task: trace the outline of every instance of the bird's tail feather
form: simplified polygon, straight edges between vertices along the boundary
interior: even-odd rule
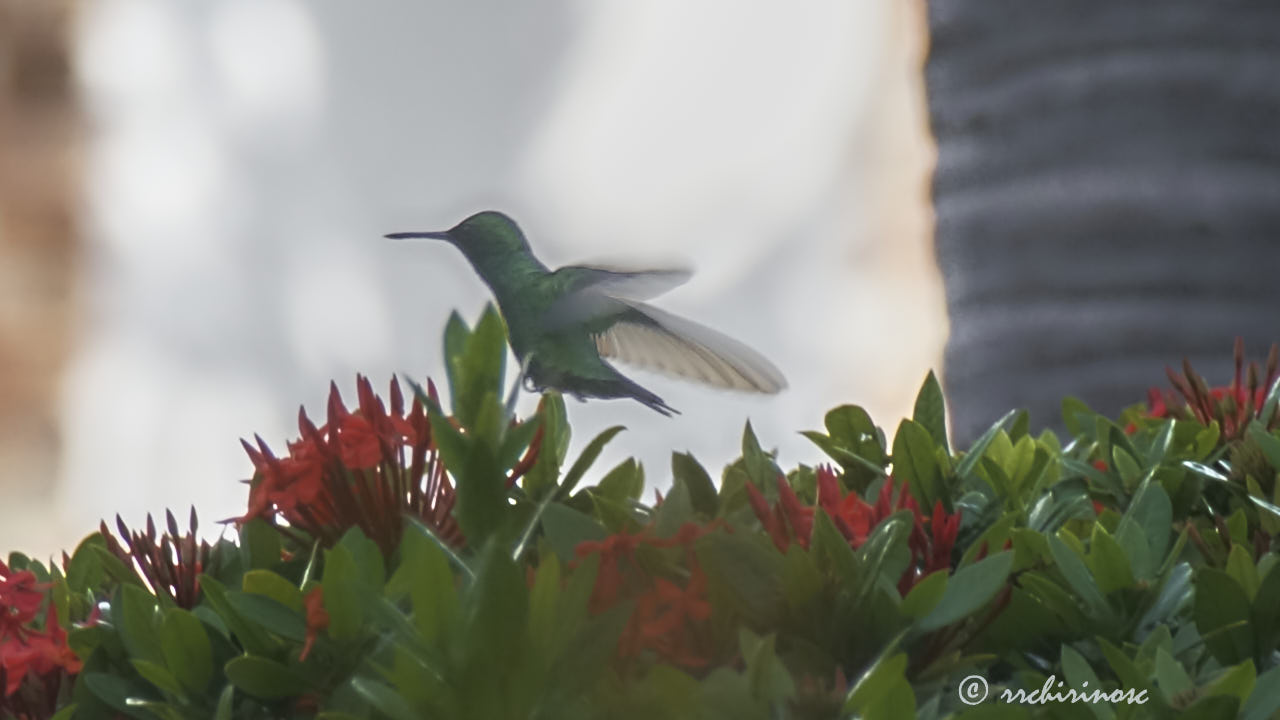
[[[681,414],[678,410],[666,404],[662,398],[631,380],[620,375],[620,381],[623,390],[622,394],[630,397],[661,414],[668,417]]]

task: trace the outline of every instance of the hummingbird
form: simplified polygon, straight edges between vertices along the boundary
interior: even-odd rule
[[[760,354],[723,334],[658,309],[643,302],[687,281],[692,273],[678,269],[627,271],[575,264],[551,270],[536,258],[522,230],[509,216],[497,211],[480,211],[448,230],[428,232],[397,232],[384,236],[390,239],[430,239],[446,241],[461,251],[490,289],[507,324],[510,345],[522,368],[516,385],[538,393],[550,387],[578,398],[631,398],[664,415],[679,414],[660,397],[622,374],[608,362],[612,360],[727,389],[773,394],[787,387],[782,374]]]

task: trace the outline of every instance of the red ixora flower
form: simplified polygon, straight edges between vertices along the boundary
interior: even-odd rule
[[[259,436],[255,446],[242,442],[255,468],[247,513],[235,521],[243,523],[257,517],[271,522],[288,535],[295,527],[331,547],[351,526],[357,526],[389,555],[400,540],[405,514],[418,518],[445,541],[460,546],[464,540],[452,513],[456,497],[434,444],[424,406],[416,397],[408,411],[397,379],[390,381],[390,408],[374,392],[367,378],[357,375],[358,406],[354,411],[347,409],[335,384],[331,384],[326,423],[318,428],[301,408],[299,412],[300,439],[290,443],[287,457],[276,457]],[[433,400],[437,398],[434,385],[428,382],[428,393]]]
[[[27,631],[24,626],[34,619],[44,601],[46,585],[38,584],[36,575],[29,570],[13,571],[0,560],[0,639],[15,637],[22,638]]]
[[[1228,386],[1210,387],[1204,379],[1194,371],[1189,361],[1184,360],[1182,374],[1166,368],[1167,375],[1177,395],[1153,387],[1148,391],[1147,416],[1152,418],[1187,417],[1206,425],[1216,420],[1226,441],[1236,439],[1244,433],[1250,421],[1260,416],[1267,392],[1280,376],[1280,347],[1272,344],[1264,366],[1260,368],[1255,361],[1245,365],[1245,346],[1242,338],[1237,337],[1234,346],[1234,376]],[[1280,425],[1280,413],[1276,413],[1268,422],[1268,430]]]
[[[180,607],[186,609],[194,608],[201,600],[199,578],[202,573],[215,571],[220,560],[206,541],[196,541],[198,522],[194,507],[190,511],[188,532],[181,533],[173,513],[166,510],[166,532],[158,535],[155,523],[149,513],[146,517],[145,532],[131,531],[117,514],[116,521],[120,541],[112,535],[105,522],[100,522],[100,533],[108,550],[125,564],[136,568],[156,594],[167,597]],[[65,570],[69,560],[63,560]]]
[[[627,661],[648,650],[677,665],[690,669],[705,667],[710,661],[710,654],[699,646],[701,624],[709,618],[711,609],[707,594],[707,580],[693,552],[693,543],[701,536],[718,529],[731,530],[720,520],[703,525],[687,522],[670,538],[654,538],[649,527],[635,533],[619,532],[602,540],[579,543],[575,551],[579,561],[598,552],[600,561],[589,609],[594,614],[612,607],[624,596],[636,597],[636,604],[619,641],[617,655],[620,660]],[[652,575],[635,564],[635,553],[642,544],[657,548],[684,548],[688,577],[681,583],[672,578]]]
[[[906,482],[902,482],[896,503],[893,498],[895,483],[892,475],[885,480],[873,506],[853,492],[843,495],[836,472],[825,464],[817,469],[817,507],[822,508],[851,547],[860,547],[878,524],[894,513],[903,509],[911,511],[914,520],[908,543],[912,553],[912,561],[900,580],[899,589],[904,594],[928,573],[952,567],[950,557],[959,528],[961,513],[946,514],[939,499],[931,516],[925,516],[910,493]],[[777,479],[779,501],[771,511],[765,498],[753,484],[746,484],[749,500],[758,518],[779,549],[785,553],[793,540],[807,550],[811,539],[814,508],[803,506],[785,477],[779,475]]]
[[[63,671],[70,675],[78,673],[83,665],[67,644],[67,634],[58,621],[56,607],[51,601],[46,611],[43,631],[27,627],[0,630],[0,676],[3,680],[3,698],[0,702],[0,710],[18,717],[21,713],[9,711],[24,705],[21,698],[13,698],[29,679],[42,679],[46,687],[59,681],[52,674]],[[0,603],[0,609],[12,617],[17,617],[10,608]],[[23,710],[22,715],[32,714]],[[1,563],[0,568],[7,570]],[[28,614],[23,610],[20,615]]]

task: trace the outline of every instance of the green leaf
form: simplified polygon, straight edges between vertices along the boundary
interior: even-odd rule
[[[355,677],[350,682],[351,687],[372,706],[379,712],[394,720],[421,720],[422,715],[415,711],[400,693],[385,684],[365,678]]]
[[[497,453],[499,458],[499,467],[505,472],[513,468],[528,449],[540,426],[540,420],[535,418],[506,428],[503,432]]]
[[[829,411],[823,420],[828,434],[806,431],[801,433],[840,465],[846,474],[846,479],[856,490],[863,491],[872,479],[887,476],[884,468],[888,461],[882,432],[876,426],[863,408],[851,405],[844,405]]]
[[[1090,688],[1099,689],[1103,686],[1093,669],[1082,655],[1070,646],[1063,644],[1060,651],[1060,661],[1064,678],[1068,687],[1085,689]],[[1088,705],[1094,716],[1102,720],[1108,720],[1114,716],[1112,709],[1105,703]]]
[[[304,642],[306,634],[305,622],[300,612],[292,610],[273,599],[264,595],[236,592],[227,592],[227,600],[240,616],[271,633],[296,642]],[[330,598],[326,597],[326,608]]]
[[[1255,419],[1249,423],[1247,430],[1247,437],[1254,442],[1263,453],[1272,469],[1280,473],[1280,440],[1266,430],[1264,426]]]
[[[133,659],[130,663],[142,678],[158,689],[174,697],[184,697],[184,691],[182,686],[171,671],[162,665],[144,660]]]
[[[534,582],[530,592],[528,630],[532,647],[543,652],[550,647],[555,632],[556,606],[560,596],[561,578],[560,563],[556,554],[549,554],[544,557],[534,576]]]
[[[232,720],[232,714],[234,706],[234,700],[235,686],[231,684],[227,684],[223,689],[219,696],[214,716],[214,720]]]
[[[810,553],[817,563],[840,582],[851,587],[862,587],[862,580],[856,555],[845,538],[839,532],[825,510],[821,509],[815,512],[810,547]]]
[[[917,395],[914,406],[912,419],[926,429],[933,438],[935,445],[940,446],[949,456],[950,452],[947,437],[945,419],[945,406],[943,392],[934,372],[930,370]]]
[[[1254,689],[1257,677],[1253,660],[1249,659],[1225,671],[1205,689],[1205,695],[1229,695],[1237,697],[1243,703],[1248,700]]]
[[[910,563],[911,555],[908,546],[908,537],[911,532],[914,519],[911,512],[906,510],[897,512],[881,521],[874,529],[856,553],[859,580],[855,586],[858,590],[851,607],[855,613],[860,611],[862,604],[871,595],[880,579],[894,585]]]
[[[578,484],[589,468],[596,461],[606,445],[619,433],[625,429],[623,426],[613,426],[603,431],[593,438],[582,451],[561,482],[557,497],[566,498]]]
[[[295,585],[278,574],[267,570],[251,570],[244,575],[242,582],[242,588],[243,592],[269,597],[289,609],[299,613],[304,612],[304,599],[301,590]]]
[[[99,589],[106,579],[106,573],[98,553],[93,550],[94,546],[105,551],[105,541],[99,533],[94,533],[85,538],[76,548],[68,565],[66,579],[71,592],[79,594]]]
[[[1280,378],[1277,378],[1272,384],[1267,393],[1258,414],[1258,421],[1265,427],[1269,427],[1273,418],[1274,418],[1278,403],[1280,403]]]
[[[1280,711],[1280,666],[1276,666],[1258,676],[1255,685],[1255,690],[1248,698],[1242,710],[1241,720],[1267,720]]]
[[[661,538],[669,537],[675,534],[684,523],[694,521],[694,514],[688,488],[683,482],[675,481],[660,505],[655,508],[652,514],[652,529],[655,536]]]
[[[158,604],[156,598],[136,585],[122,585],[119,589],[119,601],[115,605],[118,609],[119,634],[129,656],[134,659],[144,660],[158,664],[164,661],[161,645],[159,627]]]
[[[937,500],[941,499],[947,512],[952,511],[950,498],[942,486],[942,474],[936,458],[935,443],[928,430],[912,420],[902,420],[894,437],[892,458],[895,478],[909,481],[909,489],[923,508],[932,508]]]
[[[970,479],[978,463],[985,453],[987,448],[1009,419],[1018,412],[1012,409],[980,436],[957,465],[955,472],[956,476],[962,479]]]
[[[449,365],[453,371],[450,375],[454,413],[465,428],[478,429],[486,405],[496,405],[503,392],[503,381],[506,357],[506,329],[501,317],[492,304],[487,304],[481,317],[466,339],[460,356],[449,356]]]
[[[365,618],[360,600],[360,571],[349,549],[340,545],[325,552],[325,560],[322,584],[324,588],[324,604],[330,620],[328,630],[330,637],[339,642],[352,641],[360,634]]]
[[[1260,582],[1254,598],[1251,616],[1254,630],[1260,647],[1273,648],[1280,643],[1280,564],[1273,564]]]
[[[711,533],[696,539],[694,547],[698,560],[707,575],[709,584],[726,590],[725,595],[747,619],[753,622],[767,623],[776,621],[783,604],[780,582],[783,570],[782,558],[767,538],[758,534],[736,533]]]
[[[306,679],[285,665],[270,659],[256,656],[241,656],[231,660],[224,666],[224,673],[236,688],[252,696],[266,700],[273,700],[297,696],[309,690],[310,686]]]
[[[707,472],[690,453],[678,453],[672,452],[672,462],[673,483],[682,484],[687,490],[694,510],[708,517],[715,517],[718,511],[719,500],[716,488]]]
[[[1205,644],[1216,659],[1224,665],[1233,665],[1253,657],[1255,653],[1255,636],[1249,625],[1250,615],[1250,603],[1244,590],[1228,573],[1212,568],[1202,567],[1197,572],[1193,581],[1195,589],[1194,620]]]
[[[924,577],[910,590],[904,599],[900,608],[904,615],[916,620],[926,617],[941,602],[948,585],[949,572],[945,570],[938,570]]]
[[[464,535],[472,542],[482,542],[493,534],[506,516],[508,491],[506,474],[498,466],[495,448],[483,442],[483,437],[470,437],[459,434],[449,421],[437,412],[431,411],[429,415],[433,438],[437,443],[446,466],[455,479],[456,495],[455,516]]]
[[[782,702],[795,695],[795,685],[786,667],[777,656],[774,647],[776,638],[772,635],[762,639],[746,628],[739,628],[739,641],[742,654],[747,666],[746,672],[749,690],[756,699],[770,704]]]
[[[483,550],[475,581],[466,591],[460,604],[462,637],[466,638],[465,647],[474,652],[473,658],[498,657],[510,651],[514,639],[523,636],[528,610],[528,590],[523,569],[516,566],[503,545],[492,540]]]
[[[878,429],[866,411],[862,407],[851,405],[843,405],[828,412],[824,418],[824,424],[830,436],[839,446],[852,451],[874,464],[883,465],[888,459],[883,443],[880,439]]]
[[[396,595],[399,590],[409,594],[413,611],[413,622],[419,633],[429,642],[435,642],[453,623],[457,610],[457,601],[454,579],[447,557],[441,548],[429,538],[407,527],[400,546],[401,562],[387,589],[388,595]]]
[[[1251,603],[1259,591],[1260,581],[1257,570],[1249,553],[1242,545],[1234,544],[1229,553],[1226,568],[1226,572],[1242,587]]]
[[[604,527],[589,516],[559,503],[552,503],[543,513],[542,524],[547,542],[563,563],[572,562],[576,556],[576,546],[582,542],[603,540],[608,534]]]
[[[1064,425],[1071,436],[1078,438],[1084,437],[1094,426],[1093,418],[1097,415],[1087,404],[1077,398],[1069,396],[1062,401],[1062,417]]]
[[[1162,648],[1156,650],[1155,663],[1155,673],[1156,679],[1167,701],[1172,701],[1174,697],[1194,688],[1194,683],[1182,665],[1168,652]]]
[[[281,541],[280,534],[271,524],[259,518],[255,518],[240,528],[240,548],[245,567],[250,568],[270,568],[281,562]]]
[[[1090,550],[1087,561],[1100,591],[1104,594],[1130,587],[1135,583],[1127,555],[1119,543],[1099,524],[1095,524],[1090,543]]]
[[[231,631],[246,651],[259,655],[267,655],[273,653],[278,647],[268,634],[257,625],[246,620],[237,612],[227,599],[227,591],[221,583],[211,576],[201,574],[199,581],[207,602],[215,611],[227,629]]]
[[[1110,608],[1081,557],[1056,534],[1047,537],[1051,554],[1055,563],[1071,589],[1084,604],[1088,614],[1098,620],[1110,625],[1114,618]]]
[[[1012,566],[1014,555],[1012,551],[1004,551],[957,570],[954,576],[947,584],[941,599],[933,610],[916,624],[919,630],[928,631],[939,629],[967,617],[987,604],[1004,586]]]
[[[899,653],[886,657],[882,657],[866,669],[850,690],[843,708],[843,714],[854,713],[866,713],[867,708],[871,707],[885,697],[891,696],[896,685],[904,682],[908,659],[906,653]]]
[[[133,717],[138,717],[142,716],[130,702],[143,697],[145,691],[141,685],[118,676],[102,672],[85,672],[80,677],[93,695],[112,708]]]
[[[1186,710],[1178,715],[1178,720],[1218,720],[1237,717],[1240,703],[1237,697],[1224,695],[1203,697]]]
[[[802,613],[819,594],[823,589],[824,581],[815,564],[812,555],[798,544],[792,544],[784,556],[783,575],[783,592],[787,605],[793,613]]]
[[[644,487],[644,476],[639,464],[632,458],[628,458],[620,463],[605,475],[595,487],[590,489],[592,497],[603,497],[619,503],[639,499]]]
[[[770,456],[762,450],[749,420],[744,427],[742,443],[742,460],[748,475],[758,488],[768,488],[773,486],[776,478],[782,474]]]
[[[211,681],[213,672],[212,647],[203,623],[190,612],[179,608],[172,608],[165,613],[161,635],[161,645],[165,663],[181,685],[189,691],[198,695],[203,694]]]
[[[456,414],[457,402],[462,392],[463,376],[464,372],[462,365],[468,339],[471,333],[470,328],[457,311],[452,311],[446,323],[443,339],[445,358],[446,373],[450,397],[454,404]]]

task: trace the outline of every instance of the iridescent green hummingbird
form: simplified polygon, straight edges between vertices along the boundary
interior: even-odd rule
[[[652,270],[631,272],[577,265],[550,270],[535,257],[522,231],[512,219],[500,212],[486,211],[470,216],[448,231],[391,233],[387,239],[442,239],[460,250],[493,293],[508,328],[510,344],[521,365],[520,383],[533,392],[553,388],[577,398],[632,398],[665,415],[678,412],[657,395],[619,373],[607,360],[614,360],[724,388],[773,394],[786,387],[786,380],[770,362],[746,346],[715,331],[677,317],[642,302],[686,281],[691,274],[683,270]]]

